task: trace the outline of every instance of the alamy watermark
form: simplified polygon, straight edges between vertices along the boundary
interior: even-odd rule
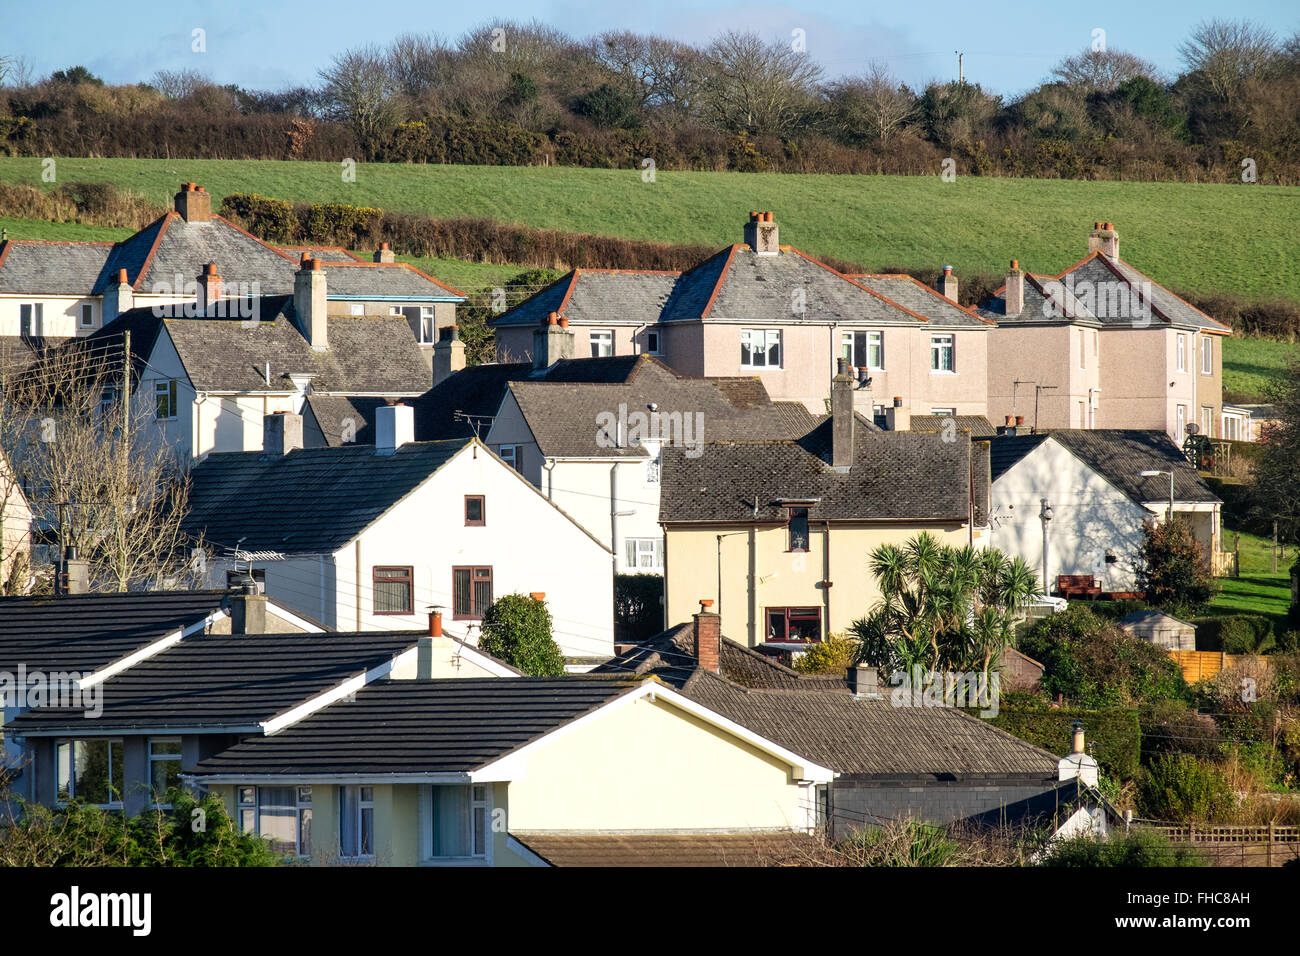
[[[890,703],[896,707],[959,707],[979,710],[979,716],[986,719],[996,717],[999,712],[1000,688],[1000,675],[996,672],[961,672],[925,670],[918,664],[909,671],[897,671],[890,677],[890,685],[894,688],[890,694]]]
[[[97,682],[88,687],[83,687],[81,681],[89,676],[76,672],[28,670],[25,663],[20,663],[16,672],[0,671],[0,698],[6,708],[31,709],[43,707],[83,710],[85,718],[99,718],[103,710],[103,682]]]
[[[1076,278],[1072,272],[1063,280],[1053,279],[1043,282],[1043,290],[1046,294],[1042,308],[1044,316],[1050,318],[1094,317],[1130,320],[1135,328],[1146,328],[1152,323],[1152,283],[1148,281],[1133,283],[1122,281],[1094,281]]]
[[[683,447],[687,458],[697,458],[703,453],[704,412],[660,412],[652,404],[649,411],[629,411],[627,403],[621,403],[616,411],[601,411],[596,417],[596,443],[599,448],[639,447],[643,445],[669,445]]]

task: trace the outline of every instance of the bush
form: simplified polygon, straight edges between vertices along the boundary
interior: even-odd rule
[[[1208,560],[1186,521],[1176,513],[1171,520],[1160,523],[1150,520],[1144,523],[1144,541],[1140,549],[1141,564],[1138,574],[1138,584],[1150,604],[1176,613],[1205,606],[1214,593]]]
[[[503,596],[489,607],[482,618],[482,635],[479,645],[482,650],[511,664],[529,676],[561,676],[564,672],[564,657],[552,637],[552,618],[544,602],[516,593]]]
[[[1084,724],[1088,751],[1097,759],[1100,769],[1108,776],[1124,780],[1133,780],[1140,773],[1141,729],[1136,711],[1126,709],[1090,710],[1036,706],[1011,706],[1004,700],[998,714],[989,721],[995,726],[1056,755],[1063,756],[1071,751],[1073,743],[1073,723],[1078,720]]]
[[[1217,756],[1223,739],[1213,717],[1199,714],[1191,707],[1179,701],[1158,701],[1141,714],[1142,742],[1142,759],[1148,760],[1155,755],[1182,752],[1205,758]]]
[[[1273,621],[1266,616],[1255,614],[1235,614],[1194,618],[1191,622],[1197,626],[1197,650],[1221,651],[1231,654],[1247,654],[1260,653],[1274,645]]]
[[[855,663],[860,646],[859,642],[841,634],[828,634],[826,640],[812,645],[793,662],[793,669],[806,674],[820,674],[843,673]]]
[[[1208,762],[1185,754],[1171,754],[1154,758],[1139,785],[1139,803],[1145,817],[1175,822],[1211,822],[1229,812],[1234,804],[1234,798],[1225,776],[1219,768]]]
[[[657,575],[641,573],[616,575],[614,586],[615,616],[615,636],[617,641],[634,643],[639,642],[663,630],[663,614],[664,577]]]
[[[1113,833],[1108,841],[1085,835],[1058,840],[1052,844],[1040,860],[1038,865],[1048,867],[1107,867],[1130,868],[1161,867],[1193,867],[1207,865],[1203,853],[1188,845],[1172,843],[1167,836],[1156,830],[1138,828],[1125,833]]]

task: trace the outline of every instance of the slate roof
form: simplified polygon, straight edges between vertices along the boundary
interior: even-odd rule
[[[95,671],[166,636],[195,624],[221,608],[229,593],[213,590],[84,594],[59,597],[0,597],[0,669],[13,673],[22,662],[30,669]]]
[[[0,244],[0,293],[33,293],[87,295],[100,275],[113,247],[113,243],[67,242],[9,239]]]
[[[537,326],[552,312],[568,318],[572,325],[643,325],[655,323],[680,274],[675,272],[591,269],[576,269],[488,323],[494,327]]]
[[[313,394],[305,401],[302,414],[304,418],[304,443],[306,447],[335,447],[350,442],[344,441],[345,432],[351,431],[351,442],[363,445],[375,445],[374,425],[376,409],[385,403],[385,399],[379,397]]]
[[[1174,471],[1174,499],[1180,502],[1216,502],[1220,501],[1165,432],[1159,430],[1079,429],[1061,429],[1028,436],[999,436],[990,440],[992,452],[992,473],[994,481],[1050,436],[1136,503],[1165,501],[1169,496],[1168,476],[1141,477],[1139,473],[1144,470]]]
[[[931,433],[942,432],[947,426],[947,422],[951,419],[955,420],[955,427],[959,430],[969,431],[972,438],[987,438],[997,434],[996,429],[984,415],[916,415],[911,417],[909,430],[915,432],[924,432]]]
[[[401,317],[329,317],[328,322],[328,350],[313,350],[294,320],[292,296],[264,296],[256,302],[261,321],[250,324],[239,318],[159,318],[149,307],[133,308],[88,338],[97,344],[120,341],[123,330],[132,330],[132,349],[138,364],[148,358],[159,335],[166,334],[174,346],[195,391],[284,393],[296,390],[287,375],[309,375],[314,391],[349,394],[370,392],[386,396],[414,396],[427,389],[431,374],[407,321]],[[268,361],[272,372],[269,384],[264,376]]]
[[[813,835],[792,831],[780,831],[664,833],[628,833],[529,831],[512,831],[511,835],[552,866],[613,867],[745,867],[797,865],[813,858],[818,845]]]
[[[94,720],[95,730],[140,730],[253,728],[323,692],[379,666],[417,644],[421,632],[366,632],[353,633],[254,635],[210,635],[189,637],[103,682],[103,714]],[[52,733],[67,729],[87,729],[86,719],[81,709],[47,707],[30,710],[7,724],[5,729],[20,733]]]
[[[787,510],[778,500],[819,499],[808,511],[811,520],[968,520],[971,443],[945,443],[940,435],[872,430],[859,416],[855,430],[855,464],[847,474],[838,473],[829,465],[830,418],[799,440],[706,442],[702,453],[691,459],[681,447],[667,446],[663,449],[660,520],[666,522],[785,522]]]
[[[208,543],[231,548],[243,538],[242,549],[291,553],[332,552],[347,543],[425,481],[471,442],[466,439],[437,442],[407,443],[391,455],[377,455],[373,446],[349,444],[334,448],[296,449],[281,457],[267,457],[258,452],[213,453],[193,469],[190,508],[183,529],[189,535],[205,534]]]
[[[303,253],[308,253],[314,258],[319,259],[324,262],[356,262],[365,261],[343,247],[335,246],[290,245],[292,246],[274,246],[276,250],[296,260],[300,260]]]
[[[1012,316],[1006,315],[1005,285],[996,292],[994,297],[981,304],[975,313],[1000,325],[1018,325],[1043,323],[1084,325],[1098,328],[1101,324],[1081,299],[1057,281],[1056,277],[1025,272],[1024,276],[1023,307],[1019,314]]]
[[[853,274],[849,278],[908,309],[927,318],[933,327],[955,327],[988,326],[993,324],[991,320],[977,315],[974,311],[958,305],[929,286],[907,274],[886,274],[864,275]]]
[[[560,678],[471,678],[377,681],[357,691],[355,699],[336,703],[272,736],[245,741],[200,762],[195,770],[201,774],[378,774],[469,773],[594,710],[634,688],[639,681],[607,677],[572,676]]]

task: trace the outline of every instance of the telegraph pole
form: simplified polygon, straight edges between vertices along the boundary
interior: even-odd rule
[[[964,53],[959,51],[953,51],[958,58],[959,68],[959,86],[964,86],[964,72],[963,65]]]

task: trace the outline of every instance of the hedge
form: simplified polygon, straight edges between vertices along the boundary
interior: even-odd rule
[[[1109,777],[1121,780],[1132,780],[1138,775],[1141,751],[1141,729],[1137,711],[1128,709],[1089,710],[1042,707],[1007,706],[1004,702],[997,716],[989,720],[993,725],[1058,756],[1064,756],[1071,752],[1073,743],[1073,722],[1081,721],[1085,729],[1088,751],[1097,759],[1100,769]]]
[[[1257,614],[1232,614],[1224,615],[1193,617],[1190,622],[1197,626],[1196,649],[1202,651],[1220,651],[1232,654],[1262,653],[1274,645],[1274,626],[1271,618]]]

